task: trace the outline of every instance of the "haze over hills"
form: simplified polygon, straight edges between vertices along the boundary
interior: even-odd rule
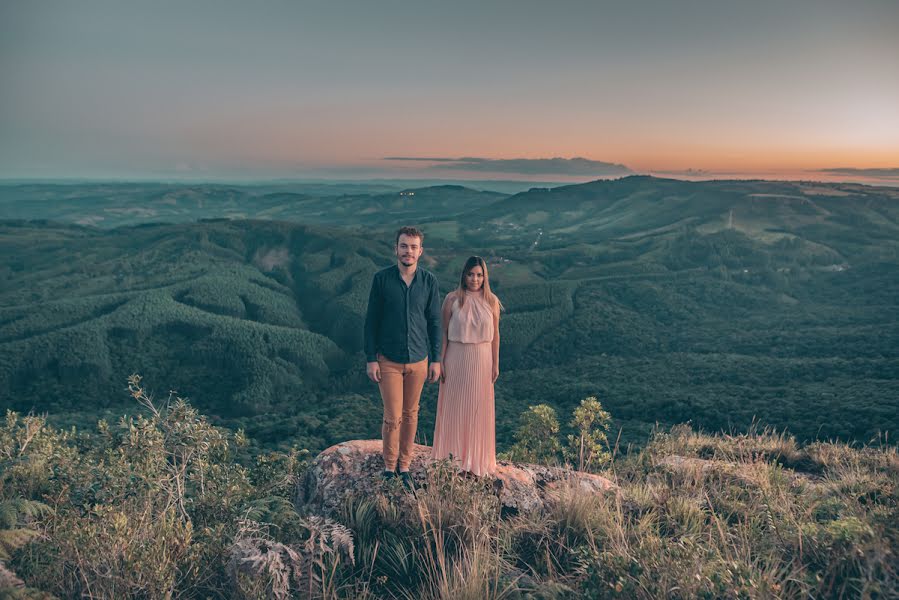
[[[35,183],[0,184],[0,217],[5,218],[46,219],[107,228],[121,225],[152,222],[189,222],[204,218],[247,218],[328,222],[350,225],[350,217],[362,213],[368,221],[379,218],[378,209],[402,210],[403,205],[415,206],[423,202],[452,200],[452,207],[443,207],[447,215],[472,206],[476,198],[483,202],[506,195],[489,189],[522,191],[534,184],[521,182],[484,182],[489,188],[463,187],[454,183],[431,184],[412,181],[391,181],[385,182],[319,183],[275,183],[245,185],[210,183],[118,183],[102,182],[80,183]],[[416,200],[399,192],[425,191]],[[425,207],[421,216],[440,207]]]
[[[119,403],[126,375],[139,371],[158,390],[176,389],[227,426],[242,427],[259,443],[319,448],[342,439],[376,436],[381,418],[377,390],[365,381],[360,329],[372,272],[391,263],[392,233],[400,223],[419,224],[426,233],[424,265],[438,274],[444,294],[454,286],[464,258],[474,253],[488,257],[494,287],[509,310],[502,320],[502,374],[496,388],[499,445],[508,444],[519,415],[527,406],[547,401],[566,413],[585,396],[597,395],[623,428],[623,440],[641,441],[652,424],[690,421],[705,428],[743,428],[756,419],[800,435],[865,440],[899,423],[899,190],[858,185],[752,181],[686,182],[642,176],[505,195],[452,186],[329,195],[229,186],[88,185],[2,189],[0,237],[0,393],[5,408],[45,410],[64,422],[86,422]],[[420,432],[430,437],[437,388],[426,386]]]

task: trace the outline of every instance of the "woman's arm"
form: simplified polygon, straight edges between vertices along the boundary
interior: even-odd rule
[[[493,309],[494,325],[494,333],[491,345],[493,358],[492,375],[492,380],[494,383],[497,379],[499,374],[499,352],[500,338],[499,325],[500,311],[498,306]]]
[[[442,307],[442,316],[441,320],[442,334],[442,346],[441,350],[442,364],[442,368],[440,378],[441,381],[445,381],[446,373],[446,355],[448,344],[448,327],[451,316],[452,307],[455,296],[455,292],[450,292],[446,297]]]

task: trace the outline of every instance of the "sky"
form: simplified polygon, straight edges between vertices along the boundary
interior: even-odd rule
[[[899,2],[814,0],[589,2],[476,1],[214,1],[37,1],[0,3],[0,178],[353,178],[396,177],[588,179],[636,172],[700,178],[723,174],[795,177],[899,179]]]

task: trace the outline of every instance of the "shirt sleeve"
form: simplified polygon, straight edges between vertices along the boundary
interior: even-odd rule
[[[367,362],[375,362],[377,359],[377,340],[378,328],[380,317],[382,311],[383,297],[381,292],[379,279],[376,274],[373,278],[369,296],[364,327],[364,351]]]
[[[431,278],[431,286],[426,310],[427,328],[430,347],[429,352],[429,358],[432,363],[439,363],[441,359],[442,340],[441,311],[442,307],[439,296],[438,282],[436,276]]]

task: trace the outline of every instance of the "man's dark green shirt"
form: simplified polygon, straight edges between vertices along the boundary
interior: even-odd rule
[[[407,286],[401,275],[397,264],[377,272],[374,276],[368,302],[364,331],[364,351],[368,362],[376,362],[378,352],[393,362],[406,364],[418,362],[427,357],[432,362],[439,362],[441,349],[441,308],[437,279],[435,275],[419,266],[416,270],[411,284]]]

